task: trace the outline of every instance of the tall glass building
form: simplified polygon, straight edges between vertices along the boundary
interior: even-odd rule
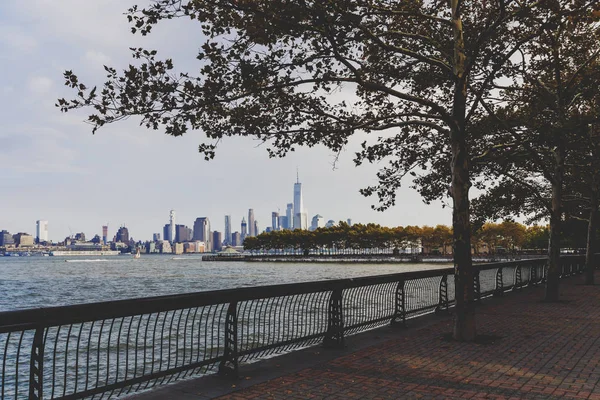
[[[248,212],[248,227],[249,233],[248,231],[248,236],[252,237],[257,235],[255,221],[254,213],[253,209],[249,209]]]
[[[39,243],[46,242],[48,241],[48,221],[44,220],[40,220],[36,221],[36,237]]]
[[[231,215],[225,215],[225,227],[224,232],[225,238],[224,236],[224,241],[226,245],[232,245],[233,243],[232,239],[231,222]]]
[[[299,181],[299,177],[297,177],[297,181],[294,185],[294,196],[293,211],[294,215],[293,220],[293,229],[299,229],[306,230],[308,227],[307,216],[304,210],[303,203],[302,189],[302,185]]]

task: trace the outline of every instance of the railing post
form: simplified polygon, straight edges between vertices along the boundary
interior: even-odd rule
[[[499,267],[496,274],[496,285],[494,293],[494,296],[497,297],[503,296],[504,291],[503,284],[503,274],[502,267]]]
[[[405,281],[401,279],[398,283],[395,294],[395,311],[394,316],[391,321],[391,325],[394,326],[406,327],[406,319],[405,296]]]
[[[44,334],[44,327],[37,327],[34,336],[31,350],[30,367],[29,390],[29,400],[41,400],[43,397],[43,371],[44,349],[44,342],[43,338]]]
[[[439,300],[438,305],[435,310],[435,313],[438,314],[446,313],[449,309],[448,290],[448,285],[447,281],[448,277],[445,273],[440,281],[439,296]]]
[[[480,276],[480,272],[478,269],[474,274],[474,299],[477,304],[481,304],[481,295]]]
[[[238,332],[237,315],[237,301],[235,301],[230,303],[227,312],[225,326],[225,342],[224,357],[219,366],[219,375],[231,378],[238,378],[238,350],[237,346],[238,340],[237,336]]]
[[[518,264],[515,268],[515,272],[514,281],[513,290],[520,290],[522,285],[522,275],[521,266],[519,265]]]
[[[339,288],[332,291],[329,303],[328,316],[328,329],[323,343],[326,348],[344,348],[344,324],[343,317],[342,294],[342,289]]]
[[[537,284],[537,274],[538,266],[534,263],[533,262],[530,266],[530,279],[528,285],[528,286],[532,286],[536,284]]]

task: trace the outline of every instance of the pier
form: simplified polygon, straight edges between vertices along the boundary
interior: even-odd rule
[[[360,389],[350,381],[382,386],[380,379],[392,380],[395,398],[425,384],[427,390],[457,390],[462,399],[467,387],[474,395],[485,389],[484,376],[497,377],[485,382],[503,384],[533,385],[536,375],[541,373],[559,387],[555,371],[544,369],[574,359],[572,370],[588,374],[583,390],[594,393],[589,381],[599,371],[591,364],[581,371],[575,367],[593,355],[599,328],[597,286],[579,286],[585,269],[583,256],[562,256],[563,301],[559,303],[540,303],[547,267],[546,258],[475,265],[475,297],[478,304],[479,344],[456,343],[448,339],[454,300],[453,267],[358,278],[255,287],[17,311],[0,313],[0,357],[2,389],[0,399],[74,399],[94,397],[115,398],[155,389],[139,396],[160,396],[155,398],[210,398],[228,394],[244,398],[284,398],[304,389],[296,398],[332,396],[331,387],[347,382],[340,390]],[[479,389],[467,385],[474,376],[482,380]],[[580,380],[563,371],[557,377]],[[280,389],[293,381],[296,386]],[[342,391],[339,398],[352,397]],[[362,393],[372,393],[367,385]],[[243,388],[256,383],[263,386]]]
[[[353,343],[338,353],[313,348],[253,365],[235,381],[225,381],[207,377],[178,384],[135,396],[135,400],[181,399],[189,400],[218,398],[224,400],[273,399],[426,399],[600,399],[600,290],[598,286],[583,286],[580,277],[570,277],[562,282],[561,301],[557,303],[542,303],[543,287],[535,287],[502,297],[486,299],[477,310],[479,340],[475,343],[458,343],[447,340],[452,328],[452,316],[430,316],[412,321],[402,330],[386,327],[355,337]]]

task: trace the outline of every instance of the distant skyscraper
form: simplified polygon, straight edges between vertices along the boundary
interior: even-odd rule
[[[257,233],[255,227],[255,222],[254,213],[253,209],[249,209],[248,212],[248,230],[249,228],[248,236],[252,237],[257,235]]]
[[[192,230],[186,226],[182,225],[176,225],[176,229],[175,242],[180,243],[187,242],[191,240],[192,240]]]
[[[299,176],[297,176],[297,181],[294,185],[294,197],[293,210],[294,214],[293,225],[293,229],[307,229],[307,218],[306,214],[304,210],[303,202],[302,189],[302,185],[299,181]]]
[[[217,231],[214,231],[213,234],[213,241],[212,239],[213,245],[213,250],[218,251],[222,250],[222,233]]]
[[[118,229],[116,237],[116,242],[118,242],[127,243],[128,245],[130,239],[129,236],[128,228],[127,228],[123,226]]]
[[[170,213],[170,219],[169,236],[168,240],[171,242],[175,242],[176,236],[176,224],[175,220],[176,216],[175,210],[171,210]]]
[[[287,223],[285,227],[285,229],[289,229],[289,230],[293,229],[293,203],[288,203],[287,206],[286,213]]]
[[[259,229],[257,221],[254,221],[254,230],[255,236],[259,234]]]
[[[26,233],[19,233],[15,234],[17,235],[13,235],[14,244],[18,247],[29,247],[34,245],[34,238],[33,236]]]
[[[193,240],[201,241],[205,242],[205,251],[209,252],[213,250],[211,245],[212,241],[210,223],[209,219],[206,217],[200,217],[195,220],[193,232]]]
[[[226,245],[231,245],[232,243],[231,219],[231,215],[225,215],[225,222],[224,237],[224,241]]]
[[[272,224],[271,229],[274,231],[276,231],[280,229],[279,226],[279,213],[277,212],[272,212]]]
[[[163,228],[163,240],[169,241],[170,229],[170,224],[165,224]]]
[[[279,222],[278,222],[280,230],[289,229],[288,226],[288,221],[287,216],[279,216]]]
[[[348,218],[347,220],[347,224],[350,226],[352,226],[352,219]]]
[[[161,234],[159,233],[154,233],[153,236],[153,242],[161,241]]]
[[[106,226],[102,226],[102,242],[105,246],[107,244],[108,240],[108,225],[104,225]]]
[[[246,238],[247,234],[247,224],[245,218],[243,218],[241,224],[241,239],[242,241]]]
[[[242,239],[240,233],[236,231],[232,235],[232,246],[242,246]]]
[[[335,226],[336,224],[334,220],[330,220],[326,223],[325,227],[328,228]]]
[[[36,222],[36,238],[38,242],[38,243],[47,242],[48,240],[48,221],[44,220],[39,220],[37,221]]]
[[[4,230],[3,230],[1,231],[0,232],[0,246],[5,246],[14,244],[13,234],[12,236],[8,231]]]
[[[312,219],[310,230],[313,231],[321,227],[323,227],[325,226],[325,222],[323,217],[321,215],[317,214]]]

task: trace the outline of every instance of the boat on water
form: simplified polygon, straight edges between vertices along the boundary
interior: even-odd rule
[[[136,253],[134,254],[133,258],[135,259],[139,259],[141,256],[140,249],[138,248]]]

